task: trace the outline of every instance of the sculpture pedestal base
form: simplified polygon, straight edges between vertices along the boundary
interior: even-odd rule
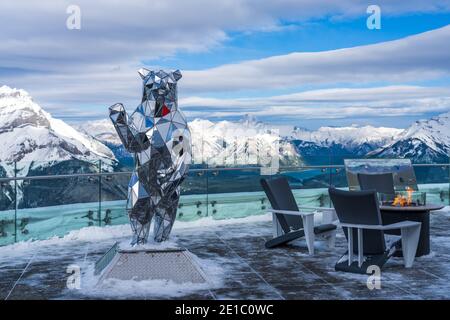
[[[95,274],[100,275],[99,285],[107,279],[130,280],[138,281],[149,280],[164,280],[171,281],[178,284],[185,283],[193,283],[198,284],[207,282],[206,277],[200,267],[193,258],[191,253],[185,249],[178,248],[168,249],[157,249],[139,248],[121,249],[117,242],[105,255],[96,262],[95,269]]]

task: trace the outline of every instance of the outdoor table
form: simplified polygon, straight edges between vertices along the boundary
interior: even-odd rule
[[[386,225],[407,220],[421,222],[421,227],[419,240],[416,257],[419,257],[430,253],[430,218],[429,216],[431,211],[440,210],[445,207],[442,205],[428,204],[423,206],[405,206],[405,207],[385,205],[381,205],[380,208],[383,224]],[[394,230],[390,231],[385,231],[385,233],[390,234],[400,235],[400,230]],[[395,254],[401,256],[401,251]]]

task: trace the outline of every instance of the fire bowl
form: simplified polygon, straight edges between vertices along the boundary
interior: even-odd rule
[[[382,206],[403,207],[417,207],[426,205],[426,192],[415,191],[411,190],[407,190],[403,191],[398,191],[394,194],[390,194],[380,193],[379,196],[380,203]]]

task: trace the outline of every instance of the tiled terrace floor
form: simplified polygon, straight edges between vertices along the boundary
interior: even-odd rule
[[[178,292],[176,297],[182,299],[359,299],[450,299],[450,212],[441,211],[433,215],[431,221],[432,253],[428,256],[417,259],[413,269],[404,269],[400,258],[393,258],[386,264],[382,274],[381,290],[369,290],[366,285],[367,276],[335,272],[333,265],[344,251],[345,241],[342,232],[339,233],[335,250],[328,249],[324,243],[316,243],[316,256],[308,256],[305,243],[300,241],[281,248],[269,250],[264,248],[264,241],[270,237],[271,226],[269,221],[222,225],[198,229],[193,228],[174,230],[176,242],[187,248],[204,262],[215,267],[206,272],[216,272],[216,284],[212,287],[186,293]],[[170,298],[170,294],[160,295],[156,292],[140,292],[136,289],[132,295],[128,295],[118,290],[116,294],[109,292],[108,296],[101,293],[92,294],[83,289],[84,281],[80,290],[70,290],[66,288],[67,265],[76,264],[85,268],[92,265],[117,239],[90,241],[74,240],[39,244],[21,247],[0,248],[0,299],[61,299],[114,298],[163,299]]]

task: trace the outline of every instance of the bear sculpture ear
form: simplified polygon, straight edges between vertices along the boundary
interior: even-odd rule
[[[180,70],[176,69],[178,70],[176,70],[171,73],[175,81],[177,81],[182,78],[182,74],[181,74]]]
[[[140,68],[138,71],[138,73],[142,79],[146,79],[145,78],[150,72],[151,71],[145,68]]]

